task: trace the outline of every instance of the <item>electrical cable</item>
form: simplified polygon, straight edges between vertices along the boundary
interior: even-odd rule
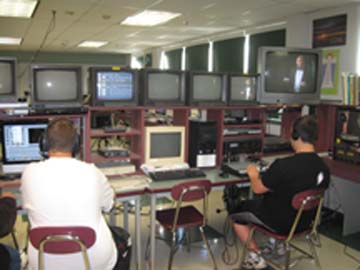
[[[221,255],[221,257],[223,261],[226,265],[233,265],[238,261],[239,257],[239,248],[236,234],[232,228],[232,221],[229,215],[224,222],[223,227],[224,242],[225,244],[224,249]],[[235,253],[235,258],[230,258],[232,257],[231,252],[231,248],[233,248]]]

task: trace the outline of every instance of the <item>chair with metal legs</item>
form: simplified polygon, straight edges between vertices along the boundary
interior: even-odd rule
[[[96,234],[94,230],[89,227],[77,226],[67,226],[65,227],[39,227],[31,229],[29,235],[30,241],[33,246],[39,251],[38,256],[38,270],[45,270],[44,261],[44,253],[55,254],[68,254],[81,252],[83,258],[85,270],[90,270],[90,265],[87,250],[89,248],[95,243],[96,238]]]
[[[297,212],[292,226],[288,234],[282,234],[276,233],[264,227],[258,225],[252,224],[251,229],[243,249],[240,262],[240,270],[249,249],[249,245],[255,231],[259,231],[270,237],[274,238],[284,243],[286,252],[285,255],[285,263],[282,265],[268,258],[265,258],[267,263],[274,269],[290,270],[290,247],[300,252],[308,258],[314,259],[318,269],[321,269],[320,262],[315,247],[320,245],[317,229],[319,223],[323,199],[324,189],[313,189],[297,193],[292,200],[292,207],[297,210]],[[309,211],[312,210],[316,210],[314,220],[308,229],[300,231],[298,231],[298,225],[304,211]],[[293,244],[291,240],[300,236],[305,236],[311,253]]]
[[[170,194],[176,203],[176,207],[168,209],[156,211],[156,219],[164,229],[171,231],[172,237],[170,247],[170,252],[168,264],[168,269],[171,270],[174,255],[176,248],[177,232],[179,228],[190,229],[188,228],[199,227],[200,233],[208,251],[215,269],[217,269],[215,258],[210,248],[208,241],[204,232],[204,227],[206,226],[207,222],[208,195],[211,189],[211,182],[207,180],[201,180],[197,181],[190,181],[178,184],[173,187]],[[190,202],[199,201],[203,201],[202,213],[192,205],[182,206],[183,202]]]

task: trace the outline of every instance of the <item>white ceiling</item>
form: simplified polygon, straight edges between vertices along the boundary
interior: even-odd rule
[[[42,51],[54,51],[111,52],[134,53],[154,47],[165,46],[218,33],[265,24],[271,22],[283,20],[295,14],[314,11],[324,8],[333,7],[358,1],[354,0],[156,0],[41,0],[32,19],[25,19],[0,17],[0,36],[17,37],[22,37],[24,42],[19,46],[1,46],[0,50],[19,50],[26,51],[38,49],[44,37],[52,16],[52,10],[56,10],[56,24],[54,29],[49,35]],[[179,12],[181,16],[163,25],[152,27],[143,27],[123,26],[119,23],[128,16],[141,11],[145,9],[149,9]],[[77,48],[77,44],[85,40],[109,41],[107,45],[98,49]]]

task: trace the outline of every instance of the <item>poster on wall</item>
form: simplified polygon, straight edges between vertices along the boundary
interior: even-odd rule
[[[339,15],[325,18],[317,19],[313,21],[313,48],[346,45],[347,18],[347,14],[342,14],[344,15]]]
[[[321,93],[322,99],[341,99],[341,94],[338,87],[339,83],[339,69],[340,49],[328,49],[322,51],[322,73],[323,75],[321,83]]]

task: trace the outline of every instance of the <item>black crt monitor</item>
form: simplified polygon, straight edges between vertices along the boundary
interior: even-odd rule
[[[17,63],[15,58],[0,58],[0,103],[13,103],[17,102],[17,90],[16,75]]]
[[[207,72],[189,72],[188,79],[188,93],[187,97],[188,101],[187,104],[191,106],[226,106],[227,100],[226,98],[227,94],[227,78],[225,73]]]
[[[185,93],[185,81],[186,77],[183,71],[168,70],[150,69],[145,69],[141,71],[141,86],[142,90],[141,95],[141,101],[142,105],[149,106],[183,106],[186,104]]]
[[[260,103],[281,104],[318,104],[320,100],[321,68],[321,62],[322,58],[320,50],[310,49],[304,49],[280,47],[262,47],[259,49],[258,66],[258,73],[260,73],[260,86],[257,98]]]
[[[355,108],[338,108],[337,113],[336,130],[335,135],[336,139],[341,139],[346,141],[350,143],[360,143],[360,110],[359,110]]]
[[[228,102],[227,102],[229,106],[244,105],[252,105],[257,104],[256,96],[258,91],[258,80],[259,76],[257,75],[233,74],[229,74],[228,77],[228,95],[227,93]]]
[[[4,174],[22,173],[22,172],[27,164],[34,161],[38,161],[43,159],[39,145],[40,138],[47,127],[47,121],[31,120],[33,121],[14,121],[4,122],[1,124],[2,130],[2,150],[3,164],[2,169]]]
[[[116,66],[111,67],[92,67],[89,69],[90,75],[90,92],[92,99],[92,106],[137,106],[139,93],[138,82],[138,70],[123,68]]]
[[[35,65],[31,67],[32,75],[32,106],[36,109],[46,109],[69,108],[82,107],[82,71],[81,67],[77,66]]]

